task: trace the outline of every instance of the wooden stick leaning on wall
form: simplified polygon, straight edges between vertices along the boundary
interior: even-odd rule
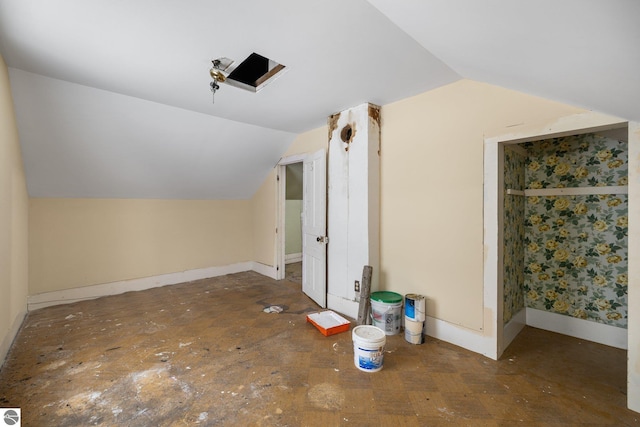
[[[362,282],[361,280],[360,297],[358,314],[357,325],[367,325],[371,324],[371,320],[370,316],[371,312],[370,298],[371,288],[372,266],[364,266],[363,271]]]

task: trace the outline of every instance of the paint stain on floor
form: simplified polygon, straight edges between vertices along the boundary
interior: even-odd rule
[[[318,408],[328,410],[341,410],[345,400],[345,394],[341,387],[337,385],[328,383],[322,383],[312,387],[308,393],[308,399],[312,405]]]

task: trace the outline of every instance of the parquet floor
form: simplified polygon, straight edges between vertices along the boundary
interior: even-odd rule
[[[41,309],[29,314],[0,373],[0,407],[21,407],[24,426],[172,426],[197,425],[246,426],[434,426],[447,425],[496,426],[640,425],[640,414],[626,410],[626,352],[532,328],[526,328],[498,362],[428,337],[424,345],[410,345],[400,335],[388,337],[383,370],[375,373],[360,372],[354,365],[351,332],[325,337],[304,320],[307,313],[318,309],[300,290],[300,285],[286,280],[277,282],[253,272],[249,272]],[[264,308],[277,304],[284,309],[280,314],[264,312]]]

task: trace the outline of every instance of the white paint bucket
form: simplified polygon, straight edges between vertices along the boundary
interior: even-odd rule
[[[415,294],[407,294],[405,297],[405,317],[413,321],[422,322],[426,320],[426,300],[424,296]]]
[[[423,332],[424,322],[420,321],[420,322],[412,320],[405,316],[405,340],[412,344],[423,344]]]
[[[400,333],[402,309],[402,295],[388,291],[379,291],[372,293],[370,298],[371,306],[372,321],[373,325],[378,327],[384,331],[386,335],[394,335]]]
[[[383,361],[384,348],[386,341],[386,336],[384,331],[376,326],[366,325],[361,325],[355,327],[352,331],[352,336],[354,347],[354,363],[357,368],[366,372],[376,372],[382,369]]]

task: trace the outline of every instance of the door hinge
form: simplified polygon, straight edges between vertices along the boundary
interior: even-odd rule
[[[279,175],[277,175],[277,181],[281,180],[280,179]]]

